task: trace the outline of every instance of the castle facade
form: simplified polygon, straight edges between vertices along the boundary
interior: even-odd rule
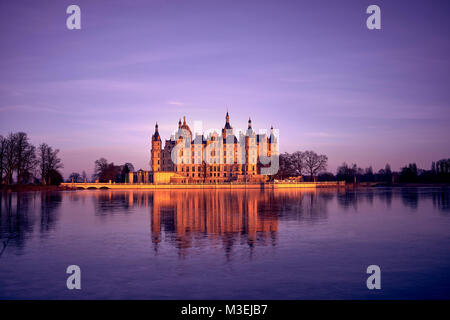
[[[178,130],[165,142],[163,147],[157,124],[151,142],[151,179],[153,183],[212,183],[235,182],[263,182],[267,180],[267,175],[262,174],[263,168],[269,164],[271,157],[279,155],[277,141],[272,126],[270,134],[258,134],[253,131],[251,119],[248,120],[248,127],[245,133],[240,132],[237,137],[230,123],[230,118],[227,111],[224,127],[220,134],[214,131],[206,136],[198,133],[194,136],[184,117],[184,122],[178,121]]]

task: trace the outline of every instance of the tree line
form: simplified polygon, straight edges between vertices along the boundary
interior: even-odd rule
[[[95,161],[94,168],[94,173],[92,176],[92,181],[96,181],[106,183],[110,181],[118,183],[125,183],[129,172],[134,172],[134,165],[128,162],[122,165],[115,165],[113,162],[109,163],[108,160],[103,157]],[[87,176],[84,170],[81,175],[75,171],[71,173],[67,182],[87,182]]]
[[[0,134],[0,184],[37,184],[58,185],[64,180],[58,169],[63,168],[63,165],[58,155],[60,149],[54,149],[45,143],[40,144],[37,148],[31,143],[27,134],[23,132],[10,133],[5,137]]]
[[[320,155],[312,151],[297,151],[293,153],[284,153],[279,156],[279,169],[277,173],[273,178],[276,179],[285,179],[291,177],[297,177],[301,176],[308,179],[313,181],[317,180],[319,173],[325,171],[327,167],[328,157],[325,155]]]
[[[272,178],[284,180],[283,179],[302,177],[303,181],[345,181],[349,183],[372,182],[379,182],[391,184],[396,182],[405,183],[450,183],[450,159],[443,159],[432,162],[430,170],[423,169],[419,169],[415,163],[411,163],[403,167],[398,171],[392,171],[391,166],[387,163],[384,168],[375,172],[371,166],[364,169],[355,164],[348,165],[346,162],[337,168],[336,174],[326,171],[328,158],[324,155],[319,155],[312,151],[298,151],[291,153],[284,153],[279,156],[279,172]]]
[[[340,180],[353,183],[363,182],[408,183],[450,183],[450,159],[442,159],[437,161],[432,162],[430,170],[423,169],[419,169],[416,163],[410,163],[404,166],[398,171],[392,171],[390,165],[386,164],[385,168],[375,173],[371,167],[363,169],[354,164],[349,166],[345,163],[337,168],[336,180]]]

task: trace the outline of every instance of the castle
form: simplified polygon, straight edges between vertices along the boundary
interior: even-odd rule
[[[220,135],[215,131],[205,136],[201,134],[193,135],[185,117],[183,122],[178,121],[178,130],[165,142],[163,149],[157,123],[151,142],[151,172],[144,171],[135,173],[136,182],[171,183],[213,183],[236,182],[263,182],[267,180],[267,175],[262,174],[263,168],[269,164],[270,157],[278,155],[278,149],[277,140],[272,128],[269,136],[265,134],[258,134],[253,131],[251,119],[248,120],[248,127],[245,133],[239,132],[239,140],[230,123],[230,118],[227,111],[225,124]],[[133,183],[133,176],[130,175],[130,182]]]

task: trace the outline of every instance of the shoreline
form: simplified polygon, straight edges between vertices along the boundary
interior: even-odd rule
[[[64,183],[58,186],[36,185],[0,185],[0,192],[19,192],[42,191],[46,192],[51,191],[97,190],[165,190],[180,189],[189,190],[222,189],[256,189],[265,190],[288,189],[305,189],[312,188],[317,189],[330,188],[359,189],[382,188],[415,188],[432,187],[441,188],[450,187],[450,183],[397,183],[393,184],[375,183],[361,183],[355,185],[351,183],[323,182],[303,182],[301,183],[278,183],[274,184],[270,183],[254,184],[232,184],[228,183],[218,184],[133,184],[86,183]]]
[[[5,192],[18,192],[39,191],[62,191],[73,190],[73,188],[71,188],[63,186],[57,186],[53,185],[49,186],[45,185],[0,185],[0,191]]]

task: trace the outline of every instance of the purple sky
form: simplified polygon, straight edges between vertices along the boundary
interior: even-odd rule
[[[167,138],[184,114],[192,128],[193,120],[202,120],[204,129],[223,127],[227,106],[233,127],[245,128],[250,115],[255,129],[269,128],[272,124],[280,130],[280,152],[311,149],[329,156],[329,170],[333,171],[344,161],[364,167],[371,165],[378,171],[387,161],[396,169],[408,162],[416,162],[421,167],[429,168],[431,161],[450,156],[450,37],[450,1],[191,1],[119,1],[79,0],[29,1],[17,0],[0,2],[0,134],[21,130],[27,132],[36,145],[44,141],[61,150],[65,175],[82,170],[92,173],[94,161],[102,156],[116,163],[132,162],[136,168],[149,169],[150,138],[157,120],[163,138]],[[78,3],[82,12],[82,30],[69,31],[66,27],[66,7]],[[382,12],[382,30],[369,31],[366,27],[366,7],[378,3]]]

